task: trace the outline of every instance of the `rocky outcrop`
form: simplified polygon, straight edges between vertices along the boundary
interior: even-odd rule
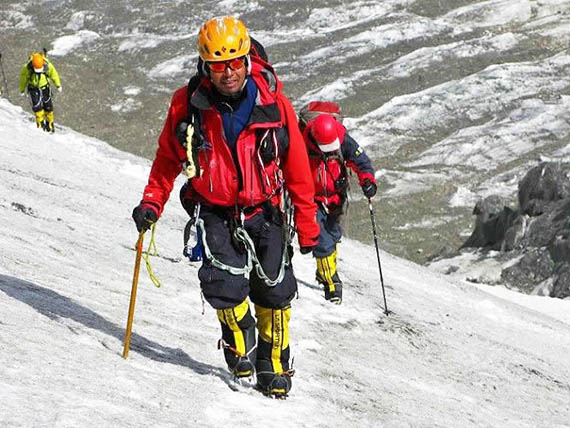
[[[560,163],[549,162],[542,163],[530,170],[520,182],[518,188],[518,198],[519,206],[515,208],[506,206],[498,196],[491,196],[477,203],[473,212],[477,216],[474,231],[461,248],[482,248],[488,250],[500,251],[502,258],[507,257],[510,261],[502,271],[501,279],[507,287],[514,288],[526,293],[539,293],[561,298],[570,297],[570,163]]]

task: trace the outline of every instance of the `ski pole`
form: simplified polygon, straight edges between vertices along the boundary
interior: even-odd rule
[[[124,343],[123,358],[127,359],[129,350],[134,312],[136,297],[137,288],[140,268],[142,253],[143,243],[143,239],[145,231],[143,228],[140,232],[136,245],[136,255],[134,271],[132,285],[129,308],[127,324],[125,335]]]
[[[6,76],[4,70],[2,59],[2,55],[0,51],[0,67],[2,72],[3,80],[6,91],[7,99],[9,99],[9,94],[7,81]]]
[[[384,284],[382,271],[380,259],[376,228],[372,203],[370,198],[368,198],[369,209],[373,232],[374,241],[376,250],[378,266],[382,289],[384,304],[384,312],[387,316],[390,312],[387,307],[386,297]]]

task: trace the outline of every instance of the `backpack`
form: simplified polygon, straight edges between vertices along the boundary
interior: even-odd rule
[[[333,116],[338,122],[342,124],[343,118],[341,107],[337,103],[330,101],[311,101],[300,110],[298,115],[299,121],[299,125],[302,132],[303,132],[308,122],[314,119],[321,114],[325,113]]]

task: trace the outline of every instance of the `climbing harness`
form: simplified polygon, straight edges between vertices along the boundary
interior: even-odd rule
[[[285,274],[286,268],[290,266],[290,261],[289,254],[287,247],[289,243],[288,240],[284,240],[280,270],[276,278],[272,279],[267,276],[256,253],[255,246],[251,238],[243,226],[245,218],[243,209],[240,214],[240,221],[236,222],[236,226],[233,232],[234,238],[244,246],[246,253],[246,264],[242,267],[231,266],[222,262],[213,256],[207,243],[207,233],[202,218],[196,218],[196,227],[201,230],[204,255],[211,265],[217,268],[228,272],[233,275],[242,275],[249,280],[251,271],[255,268],[256,275],[269,287],[273,287],[282,282]]]

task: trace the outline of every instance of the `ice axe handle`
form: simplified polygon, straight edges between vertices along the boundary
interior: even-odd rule
[[[124,344],[123,357],[125,360],[128,356],[129,351],[132,328],[134,313],[137,289],[141,260],[142,256],[143,240],[145,231],[141,229],[136,245],[136,255],[130,300],[127,324],[125,335]]]

